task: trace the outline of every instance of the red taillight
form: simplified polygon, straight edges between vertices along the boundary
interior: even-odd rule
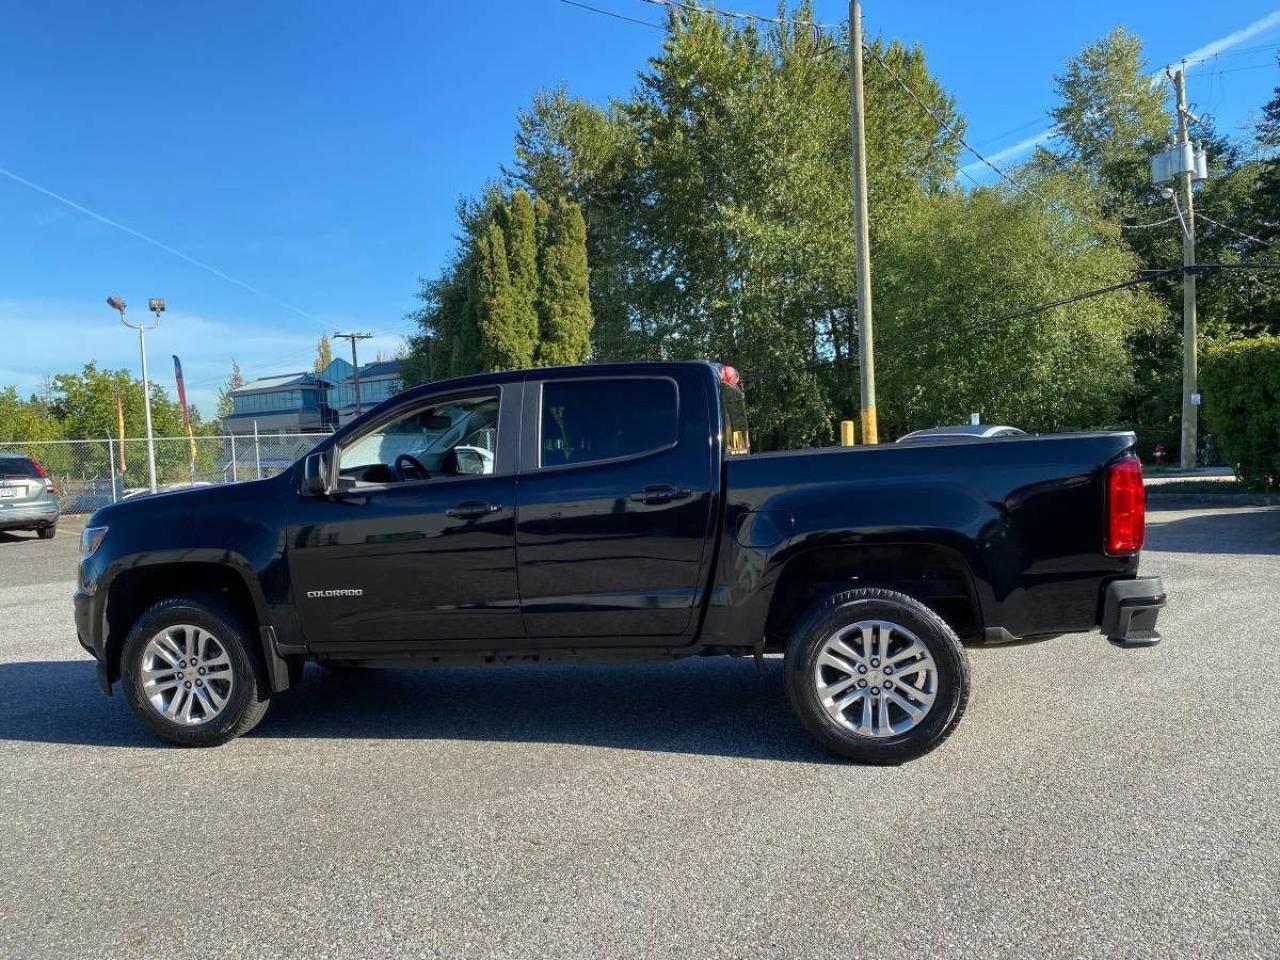
[[[1107,480],[1107,512],[1106,553],[1112,556],[1126,556],[1135,554],[1142,549],[1145,533],[1145,493],[1141,463],[1136,456],[1130,455],[1109,466]]]
[[[33,458],[31,462],[38,475],[39,478],[43,479],[46,491],[50,494],[56,495],[54,484],[45,470],[39,462]]]
[[[727,385],[733,387],[740,387],[741,379],[739,372],[736,368],[726,365],[721,365],[719,369],[720,380]]]

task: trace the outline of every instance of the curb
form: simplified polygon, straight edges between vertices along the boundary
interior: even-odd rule
[[[1163,494],[1148,486],[1146,499],[1149,509],[1155,510],[1166,509],[1177,509],[1181,507],[1220,507],[1224,508],[1248,506],[1273,506],[1280,505],[1280,495],[1259,493],[1229,493],[1225,494],[1203,493],[1173,493]]]

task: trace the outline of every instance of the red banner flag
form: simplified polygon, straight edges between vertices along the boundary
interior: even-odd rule
[[[171,355],[174,363],[177,392],[182,414],[183,425],[189,441],[190,457],[193,471],[196,453],[194,440],[187,405],[183,375],[180,361],[177,355]]]

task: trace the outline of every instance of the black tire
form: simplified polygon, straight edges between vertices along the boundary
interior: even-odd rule
[[[966,653],[954,631],[935,612],[916,599],[896,591],[874,588],[844,590],[817,600],[798,618],[785,651],[785,684],[790,705],[806,729],[824,748],[838,755],[861,762],[891,764],[915,758],[938,746],[952,731],[963,715],[970,693],[970,673]],[[884,621],[907,629],[926,648],[936,667],[932,705],[917,724],[901,733],[884,736],[863,736],[828,713],[818,692],[818,662],[825,644],[840,628],[864,621]],[[913,675],[901,668],[903,677]]]
[[[56,533],[56,524],[50,524],[50,525],[39,527],[37,530],[37,536],[41,539],[52,539]]]
[[[148,609],[133,626],[125,643],[121,663],[121,676],[125,697],[136,718],[153,733],[162,739],[181,746],[203,747],[223,744],[253,729],[264,717],[270,703],[270,688],[259,652],[253,645],[252,634],[239,618],[214,596],[186,595],[160,601]],[[178,625],[192,625],[212,635],[225,651],[230,663],[232,682],[226,705],[214,716],[204,723],[184,724],[164,717],[152,704],[143,690],[142,665],[147,642],[166,628]]]

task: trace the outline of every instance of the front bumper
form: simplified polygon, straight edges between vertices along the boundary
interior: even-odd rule
[[[93,628],[93,596],[82,590],[78,590],[73,593],[74,616],[78,641],[83,648],[97,658],[99,654],[95,642],[95,632]]]
[[[100,646],[103,642],[102,631],[94,627],[95,622],[101,623],[100,614],[96,608],[95,596],[82,590],[76,590],[73,595],[73,599],[77,638],[81,646],[95,658],[96,676],[101,691],[109,697],[112,693],[112,678]]]
[[[1160,577],[1139,577],[1134,579],[1112,581],[1105,589],[1101,627],[1103,633],[1112,644],[1125,647],[1154,645],[1162,639],[1156,628],[1157,617],[1167,598]]]

